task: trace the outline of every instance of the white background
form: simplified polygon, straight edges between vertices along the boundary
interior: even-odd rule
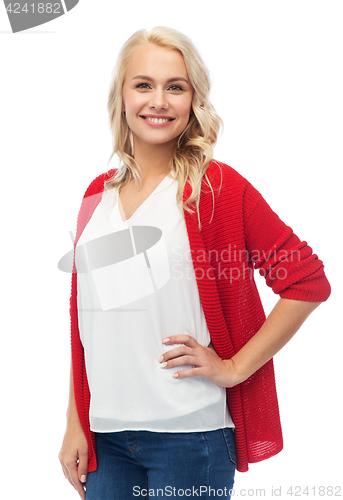
[[[282,498],[292,498],[286,494],[290,486],[313,487],[342,485],[342,295],[341,291],[342,209],[342,90],[343,4],[339,1],[233,1],[225,0],[168,2],[156,1],[81,0],[71,12],[47,24],[13,35],[4,7],[0,6],[1,79],[0,83],[1,236],[2,331],[1,338],[1,489],[10,486],[5,500],[23,498],[30,494],[37,500],[73,499],[79,497],[64,477],[57,457],[64,434],[70,358],[69,327],[70,276],[58,271],[58,259],[71,248],[69,230],[75,232],[77,214],[84,191],[93,178],[110,168],[111,140],[106,107],[111,74],[119,48],[134,31],[164,24],[184,32],[195,42],[209,67],[213,80],[212,101],[226,124],[215,151],[215,158],[230,165],[250,180],[277,213],[302,240],[306,240],[323,261],[332,289],[331,298],[316,310],[292,341],[275,358],[277,382],[285,445],[280,455],[261,463],[250,465],[250,472],[236,476],[236,493],[251,496],[256,488],[265,489],[265,498],[272,498],[272,488],[282,488]],[[278,299],[257,274],[257,280],[267,314]]]

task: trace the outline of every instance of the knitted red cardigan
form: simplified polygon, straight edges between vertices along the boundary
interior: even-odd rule
[[[207,182],[203,183],[199,209],[202,228],[199,233],[197,213],[184,212],[189,241],[200,298],[213,346],[221,359],[229,359],[257,332],[265,320],[265,315],[253,277],[253,268],[258,269],[274,292],[284,298],[309,301],[324,301],[330,296],[330,287],[323,270],[323,264],[305,242],[301,242],[291,229],[282,222],[252,185],[228,165],[212,161],[206,171],[214,192],[215,200],[213,212],[213,196]],[[232,388],[227,389],[227,403],[234,423],[237,452],[237,470],[243,472],[248,470],[248,464],[266,459],[281,451],[283,444],[272,359],[245,381]],[[72,275],[72,285],[70,303],[72,361],[75,399],[79,417],[88,442],[89,450],[89,471],[96,470],[95,434],[90,431],[89,416],[90,394],[86,373],[83,347],[79,335],[77,307],[77,277],[75,271]],[[75,245],[101,198],[105,181],[114,176],[114,169],[96,178],[90,185],[85,193],[78,217]],[[183,194],[184,203],[191,193],[191,186],[187,181]]]

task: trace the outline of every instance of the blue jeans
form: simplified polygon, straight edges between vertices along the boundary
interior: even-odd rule
[[[119,500],[169,498],[195,498],[200,497],[204,499],[221,498],[230,499],[230,491],[233,487],[236,464],[236,452],[233,429],[226,428],[213,431],[182,433],[165,433],[145,431],[128,431],[105,433],[96,433],[98,467],[96,471],[88,473],[86,484],[86,500]]]

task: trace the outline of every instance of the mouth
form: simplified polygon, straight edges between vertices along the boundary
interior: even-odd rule
[[[156,116],[144,115],[140,115],[141,118],[150,123],[155,124],[164,124],[175,120],[175,118],[162,116]]]

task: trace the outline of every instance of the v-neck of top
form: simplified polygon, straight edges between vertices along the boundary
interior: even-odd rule
[[[175,179],[175,175],[171,170],[158,185],[152,193],[142,202],[131,216],[123,221],[119,208],[119,203],[121,203],[119,190],[117,190],[117,201],[116,206],[117,212],[119,216],[120,221],[124,224],[130,222],[132,218],[136,215],[138,211],[140,211],[143,206],[147,205],[147,203],[151,200],[152,196],[156,194],[161,191],[164,187],[166,187],[168,179],[171,183]],[[173,178],[174,179],[170,179],[169,174],[171,174]],[[124,209],[123,212],[124,214]]]

